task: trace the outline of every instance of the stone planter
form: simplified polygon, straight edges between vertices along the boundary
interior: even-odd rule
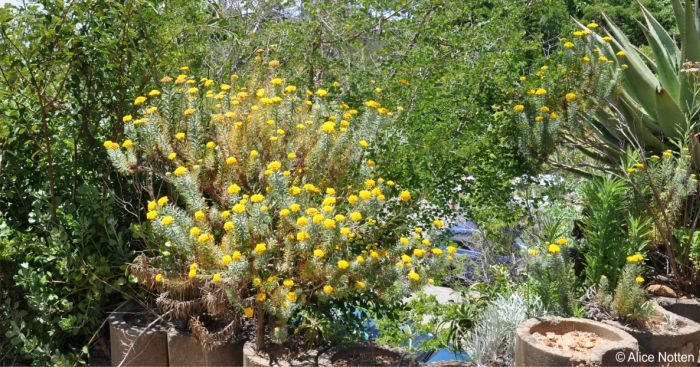
[[[653,360],[637,361],[637,365],[690,366],[696,366],[698,362],[698,351],[700,348],[700,324],[696,323],[691,320],[667,311],[662,307],[655,305],[658,312],[662,313],[670,320],[675,323],[675,326],[666,330],[656,331],[643,330],[628,326],[616,321],[605,321],[605,323],[616,327],[626,332],[634,337],[638,342],[641,355],[653,357]]]
[[[243,347],[245,340],[233,341],[220,346],[210,351],[204,349],[198,341],[188,332],[184,332],[171,328],[167,334],[168,356],[169,366],[173,367],[198,366],[243,366]]]
[[[585,319],[553,317],[528,319],[517,328],[515,359],[515,366],[565,366],[580,365],[587,366],[598,365],[609,366],[626,364],[618,362],[620,354],[627,356],[631,353],[638,351],[638,345],[632,336],[618,329],[600,322]],[[553,333],[560,336],[574,331],[593,333],[603,341],[584,352],[575,352],[548,346],[534,336],[533,334],[538,333],[542,334]],[[636,365],[634,362],[628,365]]]
[[[405,366],[409,367],[419,365],[414,355],[401,349],[373,343],[359,343],[349,345],[334,347],[325,353],[328,357],[331,366]]]
[[[158,324],[146,330],[153,318],[144,311],[134,310],[130,311],[113,311],[108,318],[110,329],[110,340],[111,362],[112,366],[168,366],[168,346],[166,328]]]
[[[654,298],[655,302],[668,311],[689,319],[697,323],[700,323],[700,301],[696,298],[691,298],[685,299],[681,298],[659,297]]]
[[[291,360],[285,357],[272,357],[265,353],[258,353],[255,349],[255,342],[246,342],[243,347],[243,361],[242,366],[247,367],[270,367],[274,366],[285,367],[305,367],[330,366],[330,361],[321,353],[315,350],[310,351],[304,356],[302,360],[295,359]]]

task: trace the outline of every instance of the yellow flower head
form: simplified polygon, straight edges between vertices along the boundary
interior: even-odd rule
[[[644,260],[644,257],[640,254],[638,253],[633,255],[627,256],[626,260],[631,263],[635,263],[640,262]]]
[[[232,261],[232,257],[229,255],[224,255],[221,260],[221,264],[224,266],[228,266],[231,262]]]
[[[221,279],[221,274],[219,273],[215,273],[212,278],[212,282],[215,284],[217,284]]]
[[[561,249],[560,246],[559,246],[555,244],[550,244],[548,247],[548,251],[553,254],[559,253]]]
[[[335,220],[328,218],[323,221],[323,226],[327,229],[332,229],[336,228],[336,224]]]
[[[437,228],[443,228],[444,226],[444,222],[441,220],[437,219],[433,221],[433,225]]]
[[[410,280],[415,281],[419,281],[420,279],[420,275],[412,270],[407,275]]]
[[[296,234],[296,239],[301,242],[306,241],[308,238],[309,240],[309,233],[305,231],[301,231]]]
[[[239,261],[242,257],[240,251],[234,251],[232,255],[232,260],[235,261]]]
[[[565,238],[564,238],[561,237],[556,240],[556,244],[560,246],[563,246],[568,244],[568,240]]]
[[[260,243],[256,244],[254,251],[258,254],[261,254],[267,251],[267,245],[264,243]]]
[[[133,103],[136,107],[137,106],[144,104],[147,99],[147,98],[143,96],[139,96],[137,97],[136,97]]]
[[[179,166],[181,167],[176,168],[174,172],[175,176],[182,176],[188,173],[188,169],[185,167]]]
[[[313,251],[313,255],[316,257],[324,257],[325,255],[325,251],[321,249],[316,249]]]
[[[325,292],[328,296],[329,295],[333,292],[334,288],[330,285],[329,286],[328,284],[323,287],[324,294]]]
[[[372,197],[372,195],[370,191],[365,190],[361,190],[358,194],[361,199],[366,201],[371,199]]]
[[[165,226],[170,225],[174,220],[175,219],[171,216],[166,216],[161,219],[161,224]]]
[[[321,125],[321,131],[328,134],[333,133],[335,129],[336,125],[335,123],[331,121],[327,121]]]
[[[250,307],[248,307],[244,309],[244,313],[245,317],[250,318],[252,318],[254,314],[254,310]]]
[[[231,221],[226,221],[223,226],[224,230],[227,232],[229,232],[235,228],[235,226],[233,222]]]
[[[347,261],[343,260],[339,260],[337,263],[338,268],[343,269],[347,269],[349,267],[349,263]]]
[[[577,96],[575,93],[571,92],[570,92],[565,95],[565,98],[567,102],[571,102],[575,100],[576,100]]]
[[[645,279],[643,277],[639,276],[638,275],[635,279],[636,282],[640,284],[644,283]]]
[[[411,195],[409,191],[407,190],[403,190],[400,194],[399,196],[402,201],[407,202],[411,200]]]
[[[241,190],[240,186],[239,186],[236,184],[230,184],[232,185],[228,186],[227,191],[231,195],[239,193]]]

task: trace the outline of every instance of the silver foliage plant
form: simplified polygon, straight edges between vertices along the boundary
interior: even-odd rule
[[[490,366],[500,357],[503,364],[512,365],[514,360],[516,329],[522,322],[530,318],[540,316],[546,313],[544,306],[539,298],[535,296],[527,297],[516,292],[507,297],[501,295],[489,304],[485,310],[482,317],[465,337],[465,345],[474,363],[479,366]]]

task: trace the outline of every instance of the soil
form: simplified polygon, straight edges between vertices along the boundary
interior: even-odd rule
[[[393,352],[376,348],[363,348],[359,349],[342,351],[335,355],[332,362],[334,367],[368,366],[398,366],[402,361],[400,356]],[[403,362],[407,365],[409,361],[404,360]]]
[[[670,330],[674,330],[684,325],[681,320],[676,320],[674,325],[669,325],[668,320],[664,314],[659,312],[654,312],[639,329],[647,331],[654,333],[661,333]]]
[[[608,340],[592,332],[574,331],[561,334],[557,334],[553,332],[547,332],[544,335],[538,332],[532,334],[534,338],[543,344],[563,351],[583,354],[589,351],[598,345],[608,342]]]

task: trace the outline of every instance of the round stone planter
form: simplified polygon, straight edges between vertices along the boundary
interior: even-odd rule
[[[168,356],[168,365],[172,367],[199,366],[239,366],[243,365],[243,350],[244,340],[233,341],[217,347],[212,350],[206,350],[202,346],[189,332],[184,332],[171,328],[167,334]]]
[[[630,335],[618,329],[600,322],[577,318],[544,317],[526,320],[517,329],[515,360],[515,366],[586,366],[601,365],[605,366],[624,365],[637,365],[634,363],[625,364],[628,354],[638,351],[637,341]],[[593,333],[603,341],[585,352],[566,351],[546,345],[532,334],[539,333],[545,335],[550,332],[560,336],[575,331]],[[623,354],[626,358],[618,358]]]
[[[616,321],[605,321],[605,323],[616,327],[630,334],[638,341],[640,353],[647,360],[638,360],[637,365],[689,366],[696,366],[698,362],[698,351],[700,347],[700,324],[671,312],[667,311],[655,303],[656,310],[662,313],[676,325],[674,327],[661,331],[652,331],[634,328]]]
[[[305,367],[330,366],[330,361],[321,353],[315,350],[310,351],[304,356],[302,360],[295,359],[291,360],[285,357],[272,357],[266,353],[258,353],[255,348],[255,343],[248,341],[243,346],[243,361],[242,366],[247,367],[270,367],[274,366],[285,367]]]
[[[691,298],[685,299],[681,298],[659,297],[654,298],[655,302],[668,311],[689,319],[697,323],[700,323],[700,301],[696,298]]]
[[[166,328],[159,323],[147,329],[154,317],[141,310],[113,311],[108,318],[110,329],[110,340],[111,362],[112,366],[168,366],[168,345]]]
[[[401,349],[374,343],[357,343],[359,344],[344,345],[331,348],[326,354],[331,366],[337,366],[341,367],[352,366],[405,366],[410,367],[418,365],[414,355]]]

